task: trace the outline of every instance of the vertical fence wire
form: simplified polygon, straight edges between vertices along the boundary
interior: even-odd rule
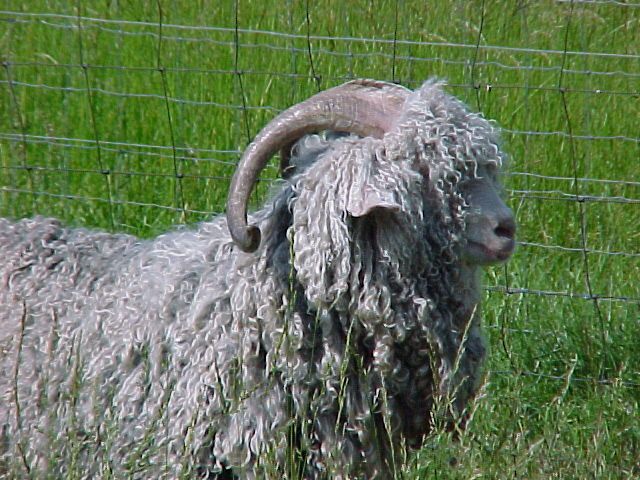
[[[175,177],[174,202],[181,212],[181,216],[180,220],[184,223],[187,219],[187,213],[183,188],[183,175],[180,170],[180,165],[177,159],[175,135],[169,100],[169,88],[167,84],[166,69],[163,64],[162,58],[163,42],[163,10],[161,1],[157,0],[158,20],[157,51],[156,66],[161,78],[162,89],[167,118],[167,124],[170,136],[173,165],[173,172]]]
[[[89,72],[90,66],[85,60],[84,46],[83,41],[82,14],[82,2],[78,1],[76,6],[77,10],[77,33],[78,57],[84,81],[87,101],[91,126],[93,133],[95,145],[95,153],[98,166],[100,172],[103,176],[107,195],[108,213],[111,228],[114,229],[116,224],[113,204],[111,180],[111,171],[104,164],[102,157],[102,150],[100,142],[100,137],[96,120],[95,108]]]
[[[578,169],[578,162],[571,118],[563,83],[565,66],[567,57],[569,32],[572,24],[574,9],[574,2],[572,1],[569,6],[564,35],[564,53],[560,70],[557,87],[561,98],[568,136],[569,150],[573,172],[574,182],[573,181],[575,199],[577,203],[579,215],[580,235],[580,241],[581,243],[585,285],[589,296],[593,302],[594,311],[598,320],[600,327],[601,344],[603,358],[600,361],[600,380],[604,376],[606,348],[605,329],[603,316],[599,306],[597,295],[595,295],[592,286],[589,260],[585,204],[580,193],[580,185],[578,181],[579,176]]]
[[[20,146],[19,153],[22,166],[27,173],[28,179],[28,189],[33,192],[35,192],[33,173],[28,161],[28,153],[27,132],[24,118],[16,94],[13,83],[11,71],[11,63],[7,60],[3,60],[2,64],[5,71],[7,86],[10,98],[10,107],[12,107],[14,113],[13,116],[18,123],[20,135]],[[35,202],[35,193],[31,197],[32,209]]]

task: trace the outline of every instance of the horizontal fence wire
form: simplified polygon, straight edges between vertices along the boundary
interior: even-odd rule
[[[221,32],[232,34],[239,33],[256,34],[260,36],[302,40],[328,40],[336,42],[343,41],[376,44],[419,46],[430,46],[476,50],[497,50],[511,52],[566,56],[571,55],[615,58],[640,59],[640,54],[582,51],[576,51],[557,49],[543,49],[512,47],[496,45],[482,45],[445,42],[432,42],[395,39],[387,39],[368,37],[349,37],[295,34],[289,33],[256,29],[230,28],[210,26],[187,25],[165,24],[162,29],[171,29],[192,31]],[[77,22],[83,22],[82,28],[87,28],[86,23],[109,24],[124,26],[147,27],[157,30],[158,22],[130,21],[67,15],[54,13],[47,13],[23,12],[0,10],[0,15],[7,15],[13,18],[3,20],[9,22],[27,21],[20,18],[32,18],[37,19],[52,18],[69,21],[66,25],[69,28],[78,28]],[[160,36],[154,32],[145,32],[145,35]],[[162,38],[171,39],[164,34]],[[204,41],[198,37],[195,41]],[[121,30],[116,30],[118,34]]]
[[[301,98],[302,86],[328,87],[362,75],[361,70],[377,64],[384,78],[415,88],[425,79],[419,72],[432,68],[445,72],[464,72],[447,83],[454,93],[463,93],[482,110],[483,102],[493,105],[501,98],[512,98],[509,108],[525,111],[539,97],[564,113],[549,123],[520,121],[512,127],[506,114],[501,121],[504,140],[523,156],[534,146],[536,152],[557,153],[560,168],[552,173],[540,170],[537,160],[515,161],[507,169],[505,194],[515,211],[544,209],[548,212],[563,209],[571,215],[575,235],[558,238],[530,227],[518,238],[518,251],[527,258],[546,255],[550,262],[563,263],[580,272],[573,283],[530,284],[514,282],[509,266],[484,288],[488,296],[502,295],[505,302],[560,300],[591,305],[593,318],[604,324],[603,308],[623,308],[640,313],[640,295],[637,288],[619,289],[598,279],[609,268],[626,267],[625,272],[640,272],[640,243],[615,238],[615,222],[606,232],[614,241],[602,241],[594,224],[597,215],[614,215],[623,210],[640,219],[640,178],[612,168],[596,177],[584,165],[627,155],[626,163],[640,159],[640,135],[638,129],[618,131],[615,124],[595,118],[576,129],[578,114],[571,110],[571,99],[587,102],[583,115],[595,104],[638,105],[640,53],[633,46],[624,51],[607,51],[607,45],[581,50],[562,42],[549,46],[502,44],[482,41],[482,17],[477,28],[477,43],[420,36],[402,38],[402,25],[395,24],[395,35],[317,34],[300,28],[287,30],[210,24],[177,23],[153,20],[102,17],[78,13],[0,10],[0,27],[41,29],[65,39],[80,54],[59,60],[41,51],[26,55],[1,54],[0,89],[6,92],[4,114],[8,119],[0,126],[0,147],[10,150],[13,160],[0,162],[0,198],[37,202],[109,207],[112,225],[128,226],[141,211],[165,212],[169,223],[188,213],[204,217],[222,212],[229,179],[247,142],[264,123]],[[102,105],[121,108],[146,103],[155,104],[153,122],[170,126],[171,135],[139,138],[124,127],[116,129],[99,120]],[[94,125],[79,132],[47,124],[47,115],[32,119],[28,97],[54,99],[65,107],[76,106]],[[151,42],[155,54],[129,61],[94,53],[88,41],[103,35],[117,42]],[[639,388],[640,382],[627,379],[570,377],[548,371],[494,369],[491,373],[548,381],[588,383]],[[617,9],[635,14],[640,3],[600,0],[557,0],[553,3],[570,10],[569,23],[576,8]],[[200,48],[219,53],[224,62],[190,61],[163,61],[162,54]],[[203,117],[222,115],[231,126],[230,132],[189,136],[203,126]],[[555,336],[557,332],[534,327],[506,329],[510,335]],[[263,191],[276,186],[277,168],[271,165],[260,179]],[[287,59],[279,68],[241,59],[263,57]],[[198,88],[200,77],[224,85],[209,95]],[[188,192],[217,191],[219,199],[206,202]],[[278,98],[254,93],[262,88],[265,93],[274,85],[286,91]],[[83,189],[85,179],[102,179],[99,187]],[[149,194],[156,189],[172,193],[162,198]],[[489,324],[489,331],[504,333],[502,326]],[[195,115],[201,121],[190,127],[190,117]],[[627,376],[640,379],[640,371]],[[131,207],[131,216],[122,212]]]

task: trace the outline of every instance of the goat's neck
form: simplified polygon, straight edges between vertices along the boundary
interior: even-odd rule
[[[458,278],[459,285],[458,289],[464,313],[460,319],[462,326],[466,326],[473,318],[480,319],[479,305],[481,298],[481,270],[478,266],[472,265],[462,264],[459,279]]]

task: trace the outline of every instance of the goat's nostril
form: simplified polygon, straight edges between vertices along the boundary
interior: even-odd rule
[[[516,227],[515,221],[511,218],[502,220],[494,230],[494,232],[497,236],[512,239],[515,237]]]

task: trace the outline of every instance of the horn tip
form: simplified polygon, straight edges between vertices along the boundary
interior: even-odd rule
[[[259,228],[255,226],[247,226],[246,228],[240,235],[234,236],[234,242],[238,245],[240,249],[247,253],[252,253],[256,251],[260,244],[261,240],[261,233]]]

